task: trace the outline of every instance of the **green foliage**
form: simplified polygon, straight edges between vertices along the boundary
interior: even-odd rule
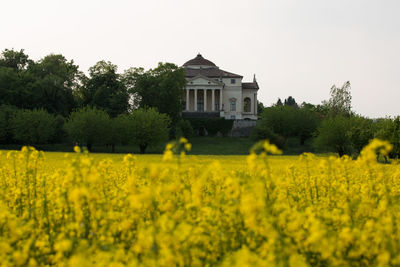
[[[232,128],[233,124],[233,120],[227,120],[223,118],[205,118],[207,119],[199,118],[190,118],[192,119],[188,119],[193,129],[197,134],[201,136],[205,135],[206,131],[210,136],[215,136],[218,132],[220,133],[224,136],[226,136]]]
[[[12,125],[11,126],[12,119],[18,110],[16,107],[7,105],[1,105],[0,108],[0,143],[7,144],[9,144],[13,142],[13,138]]]
[[[0,104],[4,104],[13,105],[19,108],[28,109],[40,108],[45,109],[51,113],[67,116],[75,106],[75,101],[73,97],[73,90],[77,87],[79,74],[78,66],[74,65],[72,60],[68,62],[62,55],[49,55],[37,62],[29,60],[27,55],[23,54],[23,50],[17,52],[10,50],[5,50],[0,61]]]
[[[57,143],[62,143],[66,141],[67,141],[67,135],[64,128],[65,121],[66,121],[64,117],[60,115],[56,115],[55,122],[55,126],[56,132],[53,140],[52,141],[52,142]]]
[[[375,137],[384,140],[389,141],[393,146],[393,148],[389,155],[392,158],[399,158],[400,156],[400,118],[399,116],[393,119],[389,118],[379,120],[376,124],[376,128]]]
[[[115,117],[128,111],[129,99],[129,95],[126,87],[122,81],[120,76],[117,72],[117,66],[112,64],[111,62],[99,61],[89,69],[89,76],[91,77],[85,79],[83,88],[82,86],[79,91],[80,101],[84,106],[88,105],[105,110],[111,117]]]
[[[292,96],[289,96],[288,98],[284,100],[284,104],[285,106],[298,107],[298,106],[295,100]],[[278,103],[279,101],[281,99],[278,99]]]
[[[178,121],[176,125],[176,127],[175,134],[176,138],[182,137],[189,138],[193,136],[194,132],[194,131],[189,121],[187,120],[183,120]]]
[[[260,114],[261,114],[264,109],[265,108],[263,103],[259,101],[257,101],[257,113]]]
[[[329,117],[323,121],[318,129],[318,133],[314,143],[314,146],[321,151],[332,151],[337,152],[339,156],[348,155],[358,156],[360,152],[374,137],[376,126],[372,120],[359,116],[353,116],[349,117],[340,115],[333,117]]]
[[[95,108],[85,107],[71,113],[64,127],[70,138],[74,142],[76,142],[80,145],[86,145],[90,151],[93,144],[105,144],[109,140],[110,128],[110,119],[109,115],[105,111]]]
[[[125,72],[124,77],[124,82],[130,92],[134,97],[135,102],[134,105],[143,108],[156,108],[161,113],[167,114],[172,120],[174,125],[179,120],[182,109],[182,99],[186,82],[184,69],[171,63],[159,63],[157,68],[146,71],[143,68],[131,69]]]
[[[323,121],[318,129],[318,134],[316,138],[314,143],[317,149],[324,151],[335,151],[341,156],[346,154],[350,155],[352,152],[352,146],[348,130],[352,124],[348,118],[341,116],[337,116],[335,117],[329,117]]]
[[[44,108],[51,113],[67,116],[76,106],[73,94],[73,90],[78,87],[80,74],[78,70],[78,66],[74,64],[73,60],[67,61],[65,57],[61,55],[50,54],[38,62],[30,64],[28,71],[33,75],[34,79],[30,86],[34,93],[35,106],[38,107]]]
[[[348,134],[351,142],[354,155],[358,155],[365,146],[374,138],[374,134],[376,130],[376,127],[371,119],[368,119],[361,116],[353,116],[349,118],[350,122],[350,126],[348,130]]]
[[[283,105],[282,101],[279,97],[275,105],[273,106],[283,106]]]
[[[124,125],[126,130],[122,135],[123,141],[139,146],[141,153],[145,153],[148,146],[152,145],[156,145],[160,143],[168,141],[169,131],[170,119],[167,114],[162,114],[152,108],[147,109],[139,109],[135,110],[130,114],[121,116],[119,119],[121,121],[120,125]]]
[[[19,71],[21,70],[10,68],[11,67],[0,66],[0,104],[13,105],[20,108],[35,108],[35,101],[36,97],[31,85],[34,81],[34,77],[30,73],[25,70]]]
[[[342,87],[336,87],[336,85],[332,85],[330,92],[330,98],[328,102],[324,102],[323,105],[327,107],[329,110],[329,115],[334,116],[340,115],[343,116],[348,116],[352,115],[351,106],[351,100],[352,98],[350,90],[351,90],[351,86],[349,81],[348,81],[344,83]]]
[[[2,56],[0,58],[0,66],[3,67],[10,68],[14,70],[21,70],[25,69],[30,62],[28,55],[25,54],[23,49],[19,50],[21,51],[16,51],[12,49],[10,49],[12,50],[6,49],[2,52]]]
[[[285,106],[276,106],[267,108],[260,114],[260,118],[255,130],[255,136],[271,135],[273,133],[286,139],[289,137],[299,137],[302,145],[308,139],[312,137],[320,122],[320,116],[314,111],[304,108],[295,108],[287,105]],[[272,138],[270,142],[273,142]]]
[[[50,142],[54,138],[56,131],[56,127],[57,125],[55,116],[42,109],[35,109],[33,110],[18,110],[15,114],[11,120],[11,124],[13,135],[15,140],[23,144],[30,145],[45,144]]]
[[[274,133],[265,120],[263,121],[259,121],[257,125],[253,130],[251,134],[251,139],[255,141],[264,140],[268,140],[273,144],[275,144],[278,148],[282,149],[285,145],[285,138]]]

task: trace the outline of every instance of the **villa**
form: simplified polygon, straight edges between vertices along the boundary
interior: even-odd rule
[[[182,116],[186,118],[195,118],[224,117],[225,119],[240,120],[257,120],[257,93],[259,86],[254,75],[253,82],[242,82],[243,76],[222,70],[212,62],[202,57],[199,53],[195,58],[190,60],[183,64],[186,71],[186,76],[187,84],[184,97]]]

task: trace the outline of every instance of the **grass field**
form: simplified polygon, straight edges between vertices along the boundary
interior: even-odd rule
[[[188,154],[195,155],[248,155],[255,141],[249,138],[223,137],[191,137],[190,141],[192,145],[192,149]],[[284,148],[283,153],[289,155],[299,155],[304,152],[312,152],[312,147],[310,142],[305,145],[301,146],[296,138],[289,138],[287,142],[288,145]],[[74,147],[70,144],[51,144],[47,145],[43,145],[37,146],[39,150],[49,151],[72,152]],[[116,146],[115,152],[124,154],[128,153],[139,154],[139,147],[131,145],[127,145],[125,146]],[[164,150],[165,144],[160,144],[158,145],[149,147],[146,152],[149,154],[162,154]],[[110,146],[98,146],[94,145],[92,150],[96,153],[111,153],[112,150]],[[19,150],[22,145],[0,145],[0,149],[13,149]]]
[[[1,151],[0,159],[0,261],[3,266],[251,266],[383,266],[400,265],[400,167],[396,164],[377,164],[375,151],[380,150],[384,155],[391,148],[388,144],[377,140],[367,146],[358,160],[307,154],[299,156],[266,155],[279,153],[275,146],[264,143],[259,154],[229,156],[170,154],[173,148],[169,146],[164,155],[128,155],[116,154],[40,152],[25,148],[21,151]],[[182,141],[180,150],[189,149],[189,145]]]

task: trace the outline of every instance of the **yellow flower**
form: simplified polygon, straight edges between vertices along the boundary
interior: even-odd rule
[[[188,140],[186,138],[182,137],[180,137],[179,142],[184,144],[188,143]]]

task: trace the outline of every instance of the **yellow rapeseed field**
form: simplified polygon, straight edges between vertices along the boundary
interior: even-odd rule
[[[76,153],[44,153],[25,147],[20,151],[0,152],[0,266],[253,266],[377,266],[400,265],[400,167],[396,164],[381,164],[376,162],[376,151],[385,154],[391,149],[388,143],[376,140],[366,147],[358,159],[315,156],[311,154],[294,157],[269,155],[281,153],[276,147],[266,142],[258,146],[258,154],[253,153],[248,156],[189,156],[184,153],[191,146],[183,139],[174,145],[168,145],[164,155],[146,155],[142,156],[93,154],[83,153],[76,147]]]

